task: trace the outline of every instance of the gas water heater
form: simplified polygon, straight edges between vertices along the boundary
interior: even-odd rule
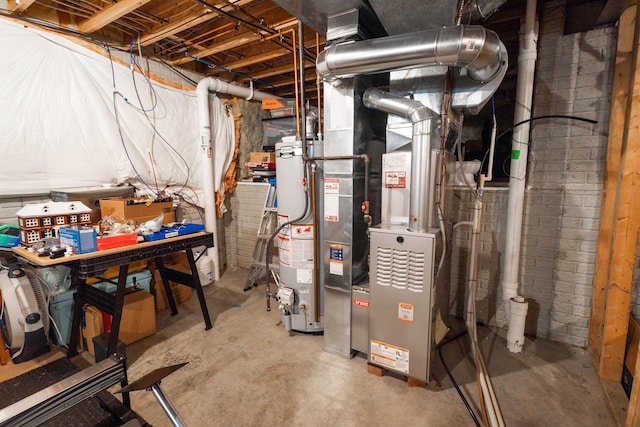
[[[317,332],[323,330],[322,306],[322,296],[316,283],[314,226],[309,191],[308,178],[303,160],[303,149],[301,141],[293,136],[284,138],[276,146],[276,168],[278,227],[285,224],[277,235],[279,263],[279,280],[276,298],[280,305],[283,324],[287,330],[306,332]]]

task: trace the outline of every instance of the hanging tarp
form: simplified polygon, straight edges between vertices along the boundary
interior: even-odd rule
[[[70,38],[10,19],[0,18],[0,160],[0,196],[40,193],[58,189],[130,183],[150,193],[189,188],[200,194],[202,187],[201,161],[199,155],[198,115],[195,91],[178,89],[158,82],[142,73],[136,64],[137,55],[131,55],[128,64],[114,59],[109,48],[105,45],[90,49]],[[217,98],[211,97],[212,140],[215,144],[215,188],[219,190],[222,177],[233,151],[233,118]]]

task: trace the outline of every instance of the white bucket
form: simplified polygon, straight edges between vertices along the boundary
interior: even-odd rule
[[[209,285],[213,280],[213,262],[212,258],[205,253],[201,256],[197,251],[194,255],[197,260],[196,264],[198,271],[198,275],[202,286]]]

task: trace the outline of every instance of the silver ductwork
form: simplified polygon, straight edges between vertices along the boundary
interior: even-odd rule
[[[429,174],[431,169],[429,162],[432,145],[430,140],[432,132],[432,120],[438,115],[425,106],[421,102],[392,95],[376,88],[371,88],[366,90],[363,96],[363,102],[366,107],[397,115],[412,121],[411,168],[410,198],[409,211],[409,231],[426,232],[431,222],[429,204],[431,193],[434,189],[430,186]]]
[[[506,51],[501,41],[495,33],[480,26],[450,26],[441,28],[412,33],[333,45],[324,50],[318,57],[316,66],[317,72],[324,79],[346,78],[364,74],[369,74],[434,65],[441,65],[465,68],[469,77],[473,80],[481,82],[489,81],[498,75],[503,63],[502,53]]]

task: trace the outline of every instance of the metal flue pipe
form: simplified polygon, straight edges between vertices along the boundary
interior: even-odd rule
[[[503,63],[501,52],[506,52],[502,43],[495,33],[480,26],[451,26],[442,28],[354,42],[349,42],[333,45],[322,51],[318,57],[316,66],[317,72],[323,79],[347,78],[362,74],[368,74],[435,65],[442,65],[466,68],[468,76],[475,81],[484,82],[492,80],[498,74]]]
[[[206,77],[198,83],[196,91],[199,119],[199,127],[200,131],[199,146],[202,157],[204,207],[205,215],[205,230],[213,233],[214,247],[210,248],[213,264],[213,280],[220,280],[220,267],[218,238],[216,218],[214,171],[214,152],[211,137],[211,127],[209,97],[209,91],[234,95],[248,99],[260,100],[278,98],[273,95],[248,88],[234,85],[216,78]]]
[[[430,199],[430,193],[435,190],[429,186],[430,154],[432,145],[430,140],[432,119],[438,115],[418,101],[392,95],[376,88],[371,88],[366,90],[363,96],[363,102],[366,107],[397,115],[412,121],[411,168],[409,219],[409,230],[417,232],[426,232],[430,223],[428,203]]]

